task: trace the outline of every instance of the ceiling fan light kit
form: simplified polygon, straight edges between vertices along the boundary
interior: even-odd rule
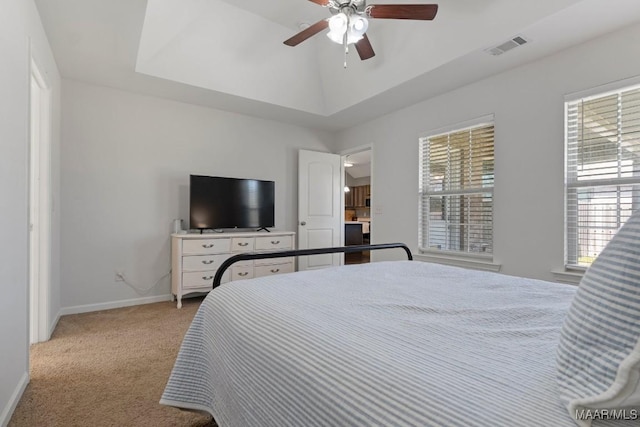
[[[354,43],[361,60],[366,60],[376,55],[366,34],[369,27],[368,18],[381,19],[396,19],[433,20],[437,14],[438,4],[413,4],[367,5],[365,0],[308,0],[314,3],[328,8],[333,16],[308,27],[284,42],[288,46],[296,46],[311,37],[324,30],[329,28],[327,35],[330,40],[344,46],[345,52],[344,68],[347,66],[346,57],[349,45]]]
[[[330,31],[326,34],[333,42],[340,44],[344,44],[344,37],[347,36],[347,44],[353,44],[361,40],[368,28],[368,23],[367,19],[361,16],[350,16],[342,12],[341,12],[329,18],[329,27]]]

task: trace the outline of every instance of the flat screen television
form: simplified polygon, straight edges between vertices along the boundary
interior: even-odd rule
[[[194,175],[190,175],[190,228],[202,230],[208,229],[243,228],[260,228],[274,227],[274,216],[275,182],[252,179],[244,179]]]

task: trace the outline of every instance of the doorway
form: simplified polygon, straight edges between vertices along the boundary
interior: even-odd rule
[[[344,207],[344,226],[345,246],[354,245],[370,244],[372,230],[371,226],[372,180],[372,151],[370,147],[343,154],[344,178],[344,194],[345,198]],[[370,262],[370,251],[364,251],[345,254],[345,264],[358,264]]]
[[[49,340],[49,310],[51,243],[51,149],[51,110],[52,100],[50,87],[33,58],[30,70],[30,111],[29,178],[29,300],[30,344]]]

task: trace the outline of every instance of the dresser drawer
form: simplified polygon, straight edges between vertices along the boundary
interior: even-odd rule
[[[215,270],[227,259],[232,255],[228,254],[219,254],[217,255],[209,255],[187,256],[182,257],[182,269],[185,271],[198,271]]]
[[[253,265],[235,265],[231,267],[231,280],[237,280],[250,279],[254,277],[254,269]]]
[[[204,288],[209,287],[210,289],[213,285],[213,281],[216,271],[214,270],[207,270],[209,271],[193,272],[187,272],[183,273],[182,278],[182,285],[184,289]],[[222,283],[230,281],[229,280],[230,273],[228,271],[223,274]]]
[[[259,277],[294,272],[294,265],[293,261],[284,263],[267,265],[255,265],[254,270],[255,277]]]
[[[182,246],[182,251],[184,255],[212,254],[219,253],[229,252],[231,247],[231,238],[220,238],[218,239],[184,239]]]
[[[235,237],[231,239],[231,250],[235,252],[254,251],[254,238],[252,237],[242,238],[244,237]]]
[[[294,263],[294,257],[286,257],[284,258],[259,259],[255,260],[254,262],[256,266],[261,266],[279,264]]]
[[[276,236],[272,237],[268,236],[255,237],[255,250],[270,250],[289,249],[293,249],[293,243],[292,236]]]

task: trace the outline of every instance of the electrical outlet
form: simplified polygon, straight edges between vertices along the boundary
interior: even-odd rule
[[[114,281],[117,282],[123,282],[124,280],[124,275],[122,272],[116,271],[115,274]]]

